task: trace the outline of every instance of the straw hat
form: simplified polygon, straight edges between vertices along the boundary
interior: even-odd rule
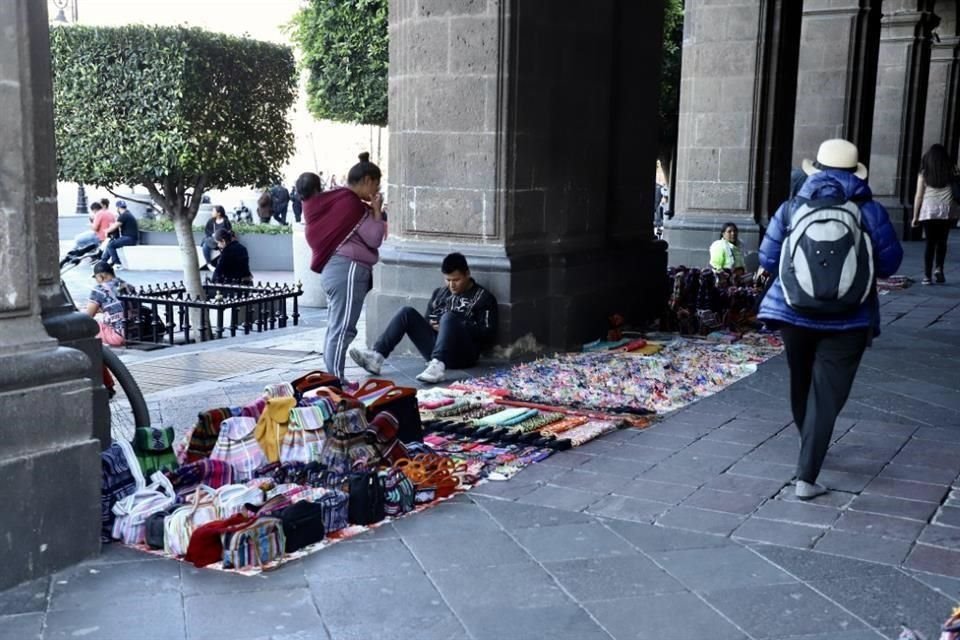
[[[841,170],[850,172],[862,179],[866,179],[868,174],[867,167],[858,161],[858,151],[856,146],[847,140],[839,139],[832,139],[823,141],[818,150],[816,161],[802,160],[802,168],[807,175],[811,175],[820,171],[827,169]]]

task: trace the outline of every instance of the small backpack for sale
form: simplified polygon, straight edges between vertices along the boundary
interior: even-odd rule
[[[860,208],[853,202],[801,201],[787,221],[787,234],[782,246],[779,269],[779,277],[787,305],[800,312],[816,316],[825,316],[847,313],[856,309],[865,302],[872,291],[875,279],[872,241],[863,225]]]

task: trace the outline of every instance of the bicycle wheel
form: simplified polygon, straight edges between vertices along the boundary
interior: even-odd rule
[[[107,390],[111,393],[109,405],[111,425],[111,435],[114,440],[122,439],[129,442],[133,440],[135,427],[150,427],[150,418],[148,408],[141,392],[130,372],[115,353],[107,346],[102,347],[104,365],[114,378],[113,388]]]

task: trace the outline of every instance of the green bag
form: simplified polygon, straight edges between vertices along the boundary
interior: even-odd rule
[[[167,427],[158,428],[156,427],[140,427],[135,430],[133,445],[135,451],[139,453],[157,453],[161,452],[172,451],[175,436],[173,427]]]
[[[165,472],[177,469],[179,465],[175,454],[172,450],[167,452],[153,453],[148,453],[136,452],[136,456],[139,462],[142,471],[147,478],[156,471],[161,471]]]
[[[156,471],[171,471],[177,469],[179,465],[173,449],[174,431],[173,427],[140,427],[135,430],[133,446],[137,458],[144,474],[147,478]]]

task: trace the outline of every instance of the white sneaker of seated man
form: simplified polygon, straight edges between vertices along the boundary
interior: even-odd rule
[[[437,359],[432,359],[423,372],[416,376],[417,379],[423,382],[434,384],[443,380],[445,375],[445,364]]]
[[[379,375],[384,361],[384,356],[375,350],[352,347],[348,352],[352,360],[358,365],[373,375]]]

